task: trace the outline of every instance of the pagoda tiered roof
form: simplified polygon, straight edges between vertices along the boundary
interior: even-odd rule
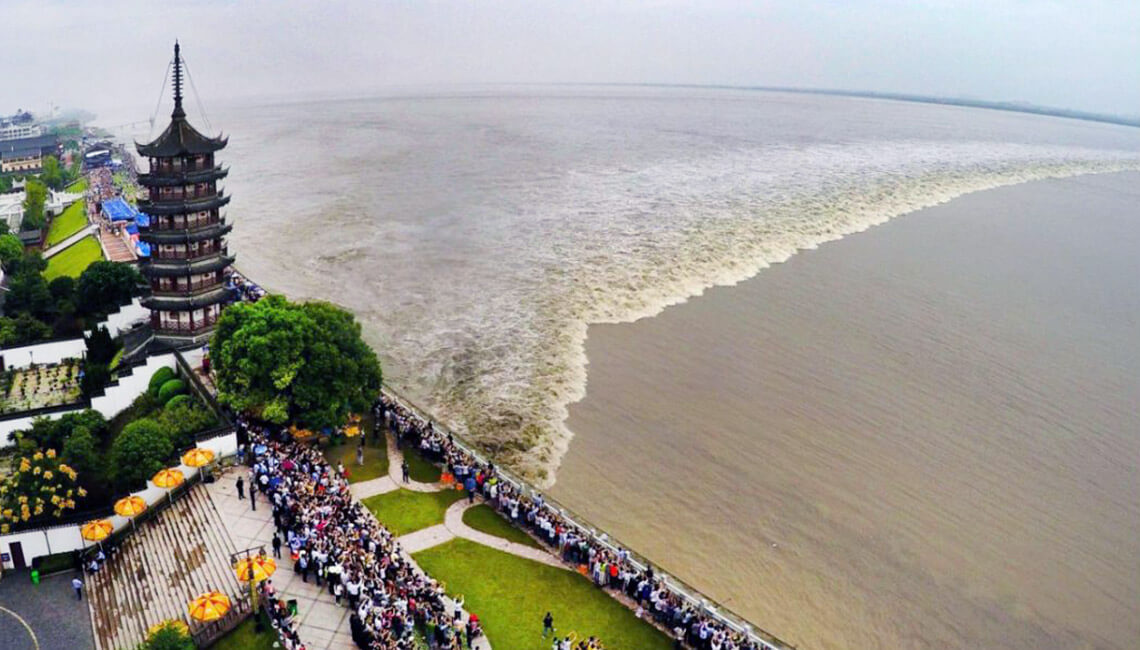
[[[169,295],[165,295],[161,293],[155,293],[141,300],[141,304],[149,309],[156,310],[168,310],[183,311],[223,303],[230,297],[230,291],[224,286],[221,285],[199,293],[184,293]]]
[[[193,274],[197,274],[220,270],[232,265],[237,257],[227,254],[215,254],[214,256],[196,260],[162,259],[151,258],[147,261],[140,261],[139,269],[142,274],[151,277],[178,277]]]
[[[183,244],[217,238],[229,233],[232,229],[232,225],[227,224],[223,218],[215,223],[188,230],[184,229],[162,230],[143,228],[139,228],[139,238],[143,241],[153,244]]]
[[[145,173],[138,175],[138,183],[145,187],[174,186],[187,184],[220,180],[228,176],[229,168],[219,165],[208,169],[164,174]]]
[[[153,216],[164,215],[175,215],[221,208],[230,202],[230,197],[222,191],[218,191],[217,195],[200,198],[171,200],[139,200],[139,210]]]

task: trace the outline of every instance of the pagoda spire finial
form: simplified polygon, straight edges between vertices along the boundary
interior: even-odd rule
[[[186,114],[182,106],[182,62],[180,54],[180,45],[176,39],[174,50],[174,66],[173,79],[174,101],[174,109],[172,113],[172,118],[184,118]]]

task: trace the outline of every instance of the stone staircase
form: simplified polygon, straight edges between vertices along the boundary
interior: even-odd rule
[[[187,603],[205,591],[215,590],[228,594],[236,605],[245,592],[230,567],[230,555],[236,550],[219,513],[214,506],[204,486],[196,485],[176,499],[174,503],[152,519],[142,524],[123,540],[116,555],[96,574],[88,578],[88,598],[97,650],[131,650],[144,640],[148,629],[154,624],[171,619],[187,620]]]

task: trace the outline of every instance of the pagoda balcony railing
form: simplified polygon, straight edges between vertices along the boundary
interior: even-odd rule
[[[168,191],[164,191],[153,189],[145,192],[149,201],[185,201],[197,199],[211,198],[219,194],[218,188],[207,188],[200,190],[185,190],[179,187],[175,187]]]
[[[169,333],[192,334],[204,331],[216,325],[219,316],[209,316],[199,319],[193,319],[188,322],[154,322],[152,319],[152,326],[158,333]]]
[[[150,162],[150,167],[151,173],[156,175],[167,174],[178,174],[211,169],[215,167],[212,157],[203,155],[188,160],[183,158],[161,159],[152,158]]]
[[[186,283],[163,286],[160,284],[151,286],[153,293],[161,295],[183,295],[197,293],[204,290],[216,288],[222,286],[223,281],[215,278],[196,280]]]
[[[228,255],[228,246],[222,246],[218,247],[213,247],[207,250],[189,251],[164,251],[152,247],[151,260],[169,260],[192,261],[220,254],[223,255]]]
[[[148,229],[158,231],[192,230],[224,222],[224,217],[210,215],[206,217],[198,217],[188,218],[184,220],[174,219],[170,220],[159,217],[152,217]]]

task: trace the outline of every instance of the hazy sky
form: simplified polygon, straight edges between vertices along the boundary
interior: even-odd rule
[[[1040,104],[1126,114],[1140,114],[1140,0],[938,0],[906,2],[899,0],[796,1],[660,0],[456,0],[448,3],[425,0],[190,0],[0,0],[0,113],[22,107],[42,110],[49,101],[72,108],[146,107],[144,118],[152,111],[175,37],[180,39],[206,106],[257,96],[365,95],[397,86],[503,82],[639,82],[822,87],[1028,101]]]

